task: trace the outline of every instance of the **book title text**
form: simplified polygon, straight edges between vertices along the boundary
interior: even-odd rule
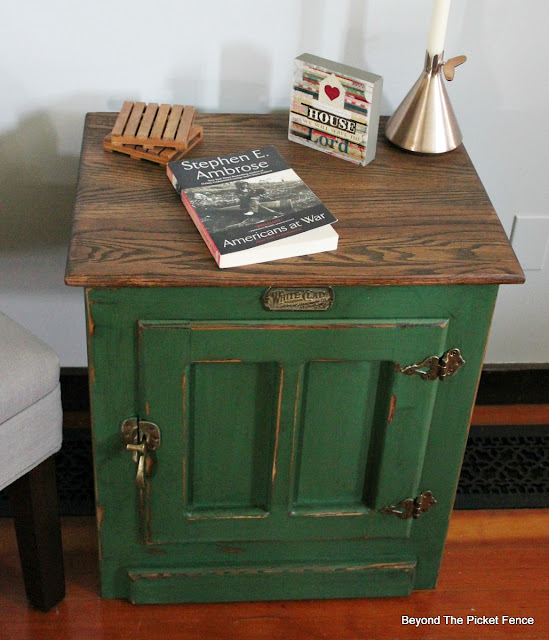
[[[259,171],[269,169],[269,163],[263,158],[267,158],[261,149],[250,151],[251,155],[247,154],[219,157],[206,160],[195,161],[189,160],[182,161],[181,166],[186,171],[197,171],[196,178],[198,180],[204,179],[208,180],[217,179],[221,179],[234,176],[242,176]]]

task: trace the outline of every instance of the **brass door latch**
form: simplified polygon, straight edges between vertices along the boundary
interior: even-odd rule
[[[430,356],[420,363],[403,367],[397,366],[398,371],[406,375],[417,375],[428,381],[433,381],[437,379],[443,381],[448,377],[452,376],[466,363],[463,358],[459,349],[455,348],[445,353],[441,358],[434,356]]]
[[[159,427],[152,422],[142,421],[135,418],[129,418],[124,421],[121,428],[123,442],[126,444],[126,450],[133,453],[133,459],[137,464],[136,485],[139,489],[143,489],[145,485],[145,477],[147,469],[146,463],[149,453],[158,449],[161,442],[161,436]]]
[[[409,498],[395,505],[386,507],[380,510],[380,513],[385,514],[392,514],[401,519],[418,519],[423,513],[427,512],[438,503],[431,491],[424,492],[414,499],[413,498]]]

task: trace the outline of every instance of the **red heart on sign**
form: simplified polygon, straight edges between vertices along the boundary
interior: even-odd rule
[[[330,99],[332,101],[339,97],[340,93],[340,91],[337,87],[333,87],[329,85],[325,85],[325,92],[326,94]]]

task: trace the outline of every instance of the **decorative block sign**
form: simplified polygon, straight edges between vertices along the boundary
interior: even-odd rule
[[[382,77],[362,70],[308,54],[304,54],[295,59],[293,85],[288,136],[290,140],[324,152],[360,165],[366,165],[375,158],[382,89]]]

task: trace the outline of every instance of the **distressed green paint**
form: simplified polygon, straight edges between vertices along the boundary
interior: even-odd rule
[[[192,398],[192,412],[189,418],[189,440],[188,491],[189,513],[225,510],[230,514],[235,511],[242,512],[268,511],[270,470],[273,462],[273,433],[275,425],[275,411],[276,369],[273,363],[241,363],[195,362],[190,368],[189,392]],[[235,411],[234,401],[238,401],[238,411]]]
[[[311,361],[306,367],[306,373],[302,394],[302,409],[298,420],[294,458],[295,466],[293,510],[299,513],[312,513],[333,510],[351,510],[363,507],[364,487],[366,476],[366,466],[378,380],[379,362]],[[344,424],[341,416],[345,416]]]
[[[164,443],[169,442],[169,453],[159,453],[155,479],[151,486],[151,512],[143,515],[150,528],[151,541],[173,543],[182,538],[196,540],[205,536],[244,539],[259,537],[268,539],[299,538],[310,535],[312,525],[308,519],[298,516],[344,512],[321,526],[332,535],[406,536],[406,522],[395,525],[362,501],[366,482],[380,482],[366,466],[367,451],[364,440],[372,429],[383,429],[383,424],[370,424],[377,395],[373,383],[363,377],[364,388],[359,390],[360,378],[351,384],[341,374],[344,367],[350,372],[360,367],[379,368],[380,362],[394,359],[395,350],[404,358],[413,357],[409,347],[415,341],[420,353],[437,352],[445,334],[446,322],[407,320],[406,330],[392,322],[305,322],[181,323],[180,331],[191,337],[178,337],[177,325],[151,324],[141,332],[140,347],[149,357],[140,359],[144,372],[161,370],[164,353],[178,353],[178,343],[189,341],[188,360],[181,358],[164,376],[154,375],[142,389],[144,404],[152,409],[147,417],[163,427]],[[392,475],[392,493],[381,483],[387,500],[394,500],[415,489],[413,481],[421,464],[430,416],[423,416],[434,388],[427,383],[410,395],[411,379],[403,376],[400,392],[404,421],[393,419],[392,426],[404,422],[409,433],[403,434],[407,447],[398,441],[396,448],[388,445],[396,439],[383,437],[383,450],[369,457],[389,456],[385,465],[400,471]],[[168,503],[163,495],[157,507],[158,486],[180,487]],[[164,383],[167,375],[186,382],[170,396]],[[325,368],[322,389],[312,384],[311,369]],[[213,368],[208,380],[193,376],[196,368]],[[291,478],[278,472],[279,461],[290,461]],[[309,373],[292,378],[286,371],[292,364]],[[354,467],[352,498],[344,481]],[[273,481],[271,501],[268,505],[266,479]],[[314,500],[298,498],[303,491],[314,492]],[[338,408],[329,409],[331,396],[339,397]],[[169,418],[162,411],[167,407],[181,407],[180,414],[170,409]],[[361,421],[355,412],[363,404]],[[353,432],[362,440],[352,442]],[[291,503],[292,496],[297,496],[297,506]],[[318,401],[323,391],[326,402]],[[186,505],[184,496],[193,497]]]
[[[412,588],[429,588],[435,584],[467,434],[467,430],[497,286],[435,287],[337,288],[334,306],[326,312],[267,312],[260,306],[261,288],[218,289],[97,289],[88,291],[89,344],[97,499],[99,508],[102,592],[106,597],[128,597],[140,602],[224,599],[219,594],[231,590],[231,599],[404,595]],[[120,423],[131,415],[158,423],[163,437],[142,497],[134,485],[136,466],[120,439]],[[454,347],[460,348],[467,363],[452,379],[430,383],[395,372],[397,366],[413,364]],[[414,522],[380,514],[379,509],[427,490],[433,491],[439,505]],[[328,583],[321,567],[338,578]]]
[[[412,590],[415,562],[382,562],[371,560],[370,563],[346,563],[342,565],[323,565],[318,563],[311,566],[292,565],[288,566],[260,566],[245,568],[233,567],[197,569],[193,567],[177,570],[170,566],[157,573],[137,570],[132,571],[129,576],[131,584],[130,599],[137,604],[160,600],[164,602],[203,602],[227,602],[240,600],[242,593],[254,593],[254,599],[269,600],[324,598],[338,598],[343,592],[349,597],[391,596],[396,593],[407,596]]]

